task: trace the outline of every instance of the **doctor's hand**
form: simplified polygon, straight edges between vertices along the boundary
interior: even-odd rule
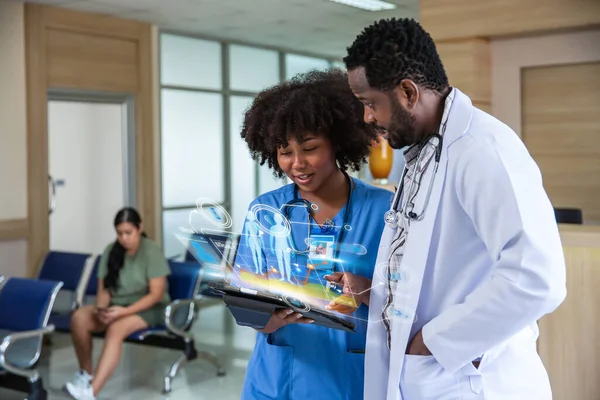
[[[367,305],[369,304],[371,284],[371,280],[365,277],[346,272],[337,272],[325,276],[325,279],[343,286],[343,294],[339,298],[332,300],[326,308],[330,310],[346,314],[351,314],[363,303]],[[352,300],[350,302],[344,301],[348,299]]]
[[[313,323],[314,321],[310,319],[302,317],[302,314],[294,312],[290,309],[281,309],[274,312],[265,327],[259,331],[266,334],[272,333],[284,326],[289,324],[298,323]]]
[[[417,355],[428,356],[432,354],[424,343],[422,334],[422,330],[419,330],[412,339],[409,344],[407,348],[406,355]]]

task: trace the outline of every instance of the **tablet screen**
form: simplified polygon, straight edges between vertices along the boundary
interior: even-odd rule
[[[237,243],[238,238],[231,234],[224,232],[220,233],[214,232],[209,233],[193,233],[179,239],[187,243],[186,261],[197,261],[204,269],[204,280],[211,281],[223,281],[228,280],[231,271],[230,264],[230,259]]]
[[[311,305],[311,307],[328,311],[326,307],[332,301],[356,307],[353,297],[343,294],[343,286],[328,281],[325,276],[334,272],[334,249],[337,237],[333,234],[312,234],[308,240],[303,253],[292,253],[289,232],[281,235],[278,230],[282,223],[278,219],[276,213],[273,218],[264,218],[261,228],[246,220],[246,228],[239,241],[233,265],[230,284],[237,287],[254,289],[297,299]],[[299,238],[306,234],[306,224],[298,224],[290,223],[286,229],[299,231],[293,236]],[[269,229],[264,228],[270,223]]]

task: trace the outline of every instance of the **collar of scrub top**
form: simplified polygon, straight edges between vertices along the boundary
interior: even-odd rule
[[[353,188],[353,184],[352,180],[346,171],[342,171],[348,184],[348,189],[347,200],[345,206],[345,210],[339,236],[336,243],[334,253],[334,260],[337,260],[345,232],[351,230],[351,228],[348,224],[351,206],[351,199]],[[313,209],[310,202],[300,197],[298,186],[294,185],[294,201],[300,201],[306,204],[307,208],[309,224],[308,231],[308,249],[310,248],[311,226],[312,225],[311,218]],[[321,228],[322,232],[329,232],[329,230],[334,228],[333,220],[331,220],[332,224],[325,228],[325,223]],[[292,247],[292,251],[297,254],[308,253],[310,250],[303,251],[299,251]],[[291,237],[291,241],[293,242],[293,237]],[[289,236],[292,236],[291,231]]]

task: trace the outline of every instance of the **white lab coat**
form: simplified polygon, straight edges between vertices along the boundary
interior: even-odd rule
[[[393,317],[392,351],[387,349],[385,328],[381,320],[381,311],[386,296],[384,274],[375,273],[371,293],[366,352],[365,400],[443,400],[447,399],[526,400],[548,400],[552,398],[547,373],[536,350],[538,333],[537,320],[558,307],[566,296],[566,271],[560,238],[551,204],[543,188],[540,171],[519,137],[508,126],[473,106],[469,98],[456,89],[444,137],[441,158],[424,218],[411,224],[401,266],[410,273],[410,285],[398,285],[394,298],[408,297],[413,300],[414,325]],[[433,356],[404,356],[408,341],[421,326],[425,344]],[[379,248],[377,269],[388,261],[390,243],[395,230],[386,226]],[[415,211],[421,205],[429,183],[429,174],[422,181]],[[483,355],[478,370],[470,362]]]

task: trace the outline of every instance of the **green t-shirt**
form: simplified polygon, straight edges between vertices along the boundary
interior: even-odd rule
[[[124,265],[119,272],[118,287],[111,289],[111,304],[122,306],[127,306],[133,304],[147,294],[149,289],[148,285],[148,281],[153,278],[171,275],[168,262],[159,246],[150,239],[143,237],[137,252],[133,255],[126,254],[124,260]],[[100,279],[104,279],[108,271],[108,257],[114,243],[112,243],[105,250],[101,258],[97,276]],[[170,302],[170,298],[167,285],[163,298],[160,303],[167,304]]]

